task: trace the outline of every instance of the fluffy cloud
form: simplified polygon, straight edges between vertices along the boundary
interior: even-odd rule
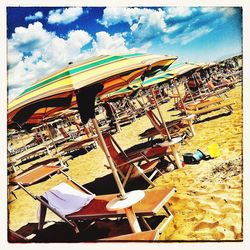
[[[191,16],[193,11],[194,10],[190,7],[168,7],[170,8],[166,8],[167,14],[167,16],[165,17],[169,18],[184,17]]]
[[[115,34],[112,36],[106,32],[103,31],[101,32],[96,33],[96,40],[92,42],[92,50],[93,54],[98,55],[102,54],[119,53],[124,53],[128,52],[128,49],[125,44],[125,39],[120,35],[122,34]]]
[[[27,21],[32,21],[40,19],[44,18],[43,17],[43,13],[40,11],[37,12],[33,15],[26,16],[25,19]]]
[[[35,22],[34,24],[30,24],[29,23],[28,28],[23,27],[19,27],[15,28],[15,32],[12,34],[12,38],[10,42],[11,46],[21,52],[29,52],[38,48],[45,46],[50,40],[53,35],[52,33],[48,33],[47,31],[43,29],[43,25],[39,22]]]
[[[112,54],[118,54],[131,52],[147,52],[152,45],[152,43],[150,42],[145,43],[139,47],[129,47],[128,49],[128,45],[126,43],[126,39],[124,38],[124,34],[118,33],[111,35],[105,31],[101,31],[101,32],[96,33],[96,40],[93,40],[92,44],[92,48],[90,49],[89,54],[93,55]]]
[[[139,44],[146,43],[153,39],[162,35],[167,31],[166,23],[165,22],[164,11],[160,9],[138,8],[129,8],[113,7],[109,7],[104,9],[103,18],[99,22],[106,27],[107,27],[121,23],[128,23],[130,26],[130,33],[127,33],[126,39],[130,42],[132,46],[138,46]]]
[[[66,38],[60,38],[55,34],[44,29],[41,23],[37,22],[33,24],[30,24],[27,28],[23,27],[19,27],[15,29],[15,33],[13,33],[11,39],[8,40],[8,81],[10,96],[10,98],[20,93],[27,85],[52,72],[66,65],[71,61],[81,60],[87,56],[82,52],[82,48],[92,40],[92,38],[85,30],[73,30],[67,34]]]
[[[83,14],[83,8],[77,7],[73,8],[67,8],[63,9],[51,10],[49,13],[48,19],[48,23],[53,24],[68,24],[75,21],[76,20]]]

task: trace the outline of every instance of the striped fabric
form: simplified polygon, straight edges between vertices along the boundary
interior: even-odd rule
[[[36,121],[48,115],[48,107],[53,108],[58,111],[59,107],[64,108],[68,108],[75,104],[74,91],[97,83],[102,83],[104,87],[102,91],[97,95],[102,95],[117,90],[122,87],[127,85],[134,79],[142,74],[146,71],[153,71],[161,67],[165,67],[173,63],[178,58],[174,56],[169,56],[146,54],[140,54],[115,55],[114,56],[108,55],[94,57],[86,60],[78,64],[71,65],[48,76],[38,81],[31,85],[26,89],[15,99],[8,105],[8,125],[16,121],[22,123],[29,123],[29,118],[33,119],[34,115]],[[66,101],[61,101],[61,106],[55,99],[61,100],[66,99]],[[26,115],[23,117],[24,109]],[[54,111],[50,110],[50,114]]]
[[[157,74],[154,76],[146,79],[141,83],[143,88],[147,88],[153,85],[165,82],[166,81],[172,79],[177,76],[179,76],[188,72],[195,69],[199,68],[200,66],[195,64],[181,63],[174,63],[169,66],[168,70],[167,70],[164,72]],[[130,83],[133,84],[133,83],[134,82]]]
[[[155,76],[146,78],[143,82],[140,76],[133,80],[129,85],[129,86],[110,93],[100,96],[100,100],[103,101],[107,101],[105,100],[126,96],[124,95],[129,95],[134,91],[139,88],[147,88],[153,85],[159,84],[171,79],[179,75],[186,73],[191,70],[201,67],[201,65],[192,64],[184,63],[174,63],[169,66],[169,68],[165,72],[161,72],[156,74]]]

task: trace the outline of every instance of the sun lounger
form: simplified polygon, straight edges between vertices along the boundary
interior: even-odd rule
[[[147,116],[154,127],[146,131],[139,135],[141,139],[142,138],[151,138],[151,139],[155,136],[159,134],[164,138],[168,135],[165,128],[158,118],[157,117],[152,110],[147,110],[146,113]],[[178,120],[167,122],[165,123],[167,127],[168,131],[172,138],[173,137],[183,137],[187,135],[189,135],[192,130],[191,126],[193,126],[189,123],[184,121],[184,119],[178,119]]]
[[[227,91],[235,86],[235,83],[233,82],[228,81],[228,82],[221,83],[217,85],[214,85],[212,81],[208,81],[207,83],[207,87],[209,90],[216,91],[220,89],[225,89],[225,91]]]
[[[150,230],[146,231],[143,231],[143,232],[127,234],[118,236],[101,239],[98,241],[109,241],[113,242],[120,241],[129,242],[146,241],[154,241],[158,239],[159,235],[159,230]]]
[[[47,149],[46,146],[42,145],[36,147],[26,151],[20,155],[15,156],[15,160],[20,161],[18,160],[23,161],[29,159],[36,158],[34,157],[42,156],[47,153]]]
[[[29,186],[55,173],[64,168],[64,166],[58,165],[41,165],[29,171],[26,171],[15,177],[13,177],[9,179],[9,182],[12,183],[19,185]]]
[[[62,170],[62,166],[58,166],[52,171],[53,167],[44,166],[39,169],[35,169],[34,172],[27,173],[25,177],[13,179],[11,180],[18,185],[29,195],[35,200],[39,201],[41,205],[40,212],[38,229],[41,230],[45,221],[46,214],[46,210],[49,209],[63,220],[73,227],[76,233],[80,232],[76,223],[78,221],[89,220],[94,221],[103,218],[117,218],[126,217],[126,214],[124,210],[109,211],[105,206],[112,200],[118,196],[118,194],[98,195],[87,205],[83,207],[79,210],[70,214],[64,215],[50,205],[47,199],[41,194],[37,195],[32,193],[27,189],[26,185],[30,185],[43,178],[48,174],[50,168],[50,173],[57,172],[62,173],[66,180],[62,182],[69,185],[75,189],[89,195],[93,195],[90,191],[83,187],[73,180],[65,173]],[[152,229],[145,220],[145,217],[152,216],[156,216],[159,211],[163,208],[165,211],[164,219],[160,225],[160,231],[166,226],[173,217],[173,216],[166,206],[166,204],[176,191],[175,188],[167,188],[161,189],[155,188],[153,189],[145,190],[145,194],[144,198],[133,206],[133,209],[136,215],[148,230]]]
[[[233,109],[231,107],[234,103],[235,105],[234,101],[228,100],[222,99],[224,98],[216,97],[218,98],[208,99],[193,104],[191,103],[187,105],[186,104],[186,109],[187,113],[192,114],[199,115],[211,112],[223,108],[227,108],[231,113]]]
[[[137,156],[139,157],[133,157],[129,158],[114,139],[109,133],[107,133],[103,135],[103,136],[108,149],[112,159],[116,167],[118,172],[123,180],[123,186],[125,187],[126,184],[129,179],[137,178],[140,176],[144,178],[151,186],[155,186],[153,182],[152,183],[152,179],[156,174],[157,172],[162,173],[157,169],[156,165],[160,162],[159,161],[158,159],[150,161],[143,153],[138,153]],[[145,174],[150,172],[154,172],[149,177],[145,176],[147,175]],[[146,162],[144,163],[142,165],[142,162]]]
[[[60,155],[63,155],[74,152],[75,151],[81,149],[86,149],[84,150],[88,151],[88,147],[93,144],[95,145],[95,140],[97,137],[95,134],[94,136],[84,139],[76,140],[72,142],[68,142],[64,144],[62,148],[60,150]]]

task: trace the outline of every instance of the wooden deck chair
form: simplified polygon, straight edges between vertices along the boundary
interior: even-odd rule
[[[197,101],[197,102],[186,105],[186,110],[188,114],[202,115],[203,114],[207,113],[224,108],[225,108],[229,111],[232,112],[233,110],[231,106],[236,103],[234,101],[228,100],[221,97],[217,97],[213,96],[204,100]]]
[[[222,83],[218,85],[214,85],[212,81],[209,80],[207,83],[207,88],[212,91],[222,90],[223,88],[223,91],[228,91],[230,88],[231,87],[229,83]]]
[[[51,173],[56,172],[61,173],[65,180],[61,181],[67,184],[77,190],[90,195],[94,194],[80,185],[71,178],[64,172],[62,171],[62,167],[58,166],[54,168],[50,166],[44,166],[43,168],[37,169],[31,172],[24,177],[12,179],[12,182],[18,185],[29,195],[40,203],[39,224],[37,229],[42,230],[45,220],[47,208],[54,213],[60,218],[71,226],[77,234],[79,230],[76,223],[78,221],[88,220],[95,221],[99,219],[118,218],[126,217],[126,214],[124,210],[111,211],[107,210],[106,206],[108,202],[116,198],[119,194],[96,195],[94,199],[90,201],[90,203],[79,210],[70,214],[64,215],[50,205],[49,201],[44,198],[43,194],[34,194],[29,191],[27,186],[31,185],[48,175],[49,171]],[[158,228],[161,232],[165,226],[170,222],[173,216],[167,207],[166,204],[175,193],[177,189],[173,188],[155,188],[153,189],[145,190],[145,194],[144,198],[133,206],[134,211],[140,222],[149,230],[153,230],[144,218],[149,217],[156,216],[159,211],[163,209],[165,210],[164,219]]]
[[[138,157],[134,157],[130,160],[129,158],[114,139],[109,133],[107,133],[103,135],[103,136],[108,149],[112,159],[118,171],[118,172],[123,180],[123,186],[125,187],[126,184],[129,179],[137,178],[140,176],[144,178],[153,188],[156,185],[152,182],[152,178],[156,175],[157,172],[161,174],[162,173],[158,170],[156,166],[160,161],[157,159],[150,161],[145,155],[141,153]],[[151,172],[153,173],[148,177],[147,177],[146,173],[148,173]],[[145,163],[141,162],[145,161]]]
[[[116,236],[114,237],[105,238],[98,240],[100,241],[104,241],[119,242],[123,241],[124,242],[132,242],[145,241],[143,242],[153,241],[157,240],[159,237],[159,230],[150,230],[146,231],[135,233],[128,234]]]
[[[150,136],[152,138],[158,134],[159,134],[164,138],[166,138],[167,134],[165,127],[163,125],[156,115],[154,113],[152,110],[147,110],[146,113],[147,116],[154,127],[154,129],[150,130],[144,134],[141,134],[140,137],[142,138],[146,136]],[[187,135],[190,131],[190,126],[188,123],[184,123],[181,118],[177,120],[169,122],[166,123],[167,129],[168,127],[169,132],[172,137],[179,136],[184,137],[184,135]]]

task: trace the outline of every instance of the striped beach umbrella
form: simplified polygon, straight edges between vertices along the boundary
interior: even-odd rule
[[[8,124],[15,122],[22,124],[26,122],[29,123],[29,118],[31,122],[41,120],[49,114],[53,113],[54,108],[56,112],[61,108],[68,108],[76,103],[76,98],[74,98],[76,90],[89,86],[100,84],[102,85],[102,89],[97,96],[114,91],[129,84],[134,79],[147,71],[154,71],[162,67],[166,67],[176,60],[176,56],[168,56],[145,54],[126,54],[128,55],[106,56],[100,56],[91,58],[77,64],[68,65],[68,66],[36,82],[27,88],[15,99],[8,105]],[[33,117],[36,118],[32,121]]]
[[[119,89],[124,86],[126,86],[137,77],[143,74],[150,75],[162,68],[165,69],[178,58],[174,56],[168,56],[145,54],[126,54],[128,55],[106,56],[101,56],[88,59],[78,64],[69,66],[57,72],[42,79],[28,87],[24,92],[9,104],[8,109],[8,124],[15,122],[22,124],[26,122],[39,111],[40,117],[45,117],[49,108],[53,108],[57,109],[72,107],[72,100],[76,100],[81,119],[84,124],[91,118],[100,142],[101,147],[105,154],[115,180],[120,193],[120,199],[129,201],[131,196],[126,194],[104,140],[96,119],[94,109],[96,97]],[[132,208],[128,208],[126,213],[133,232],[140,231],[138,222]]]

